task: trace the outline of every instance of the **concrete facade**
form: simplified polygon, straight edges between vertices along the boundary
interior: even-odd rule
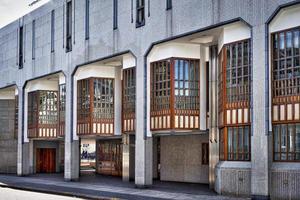
[[[0,158],[1,162],[0,163],[0,173],[12,173],[16,174],[17,172],[17,140],[18,142],[17,136],[15,130],[15,101],[13,100],[2,100],[4,99],[0,100],[0,110],[1,108],[0,117]]]
[[[255,199],[266,198],[280,198],[280,195],[290,194],[292,198],[299,197],[299,187],[286,186],[286,182],[299,186],[299,179],[293,178],[300,173],[300,163],[290,163],[279,164],[272,162],[272,144],[270,120],[270,93],[269,62],[270,54],[268,37],[271,31],[278,30],[278,27],[300,26],[300,21],[294,17],[300,12],[293,10],[293,15],[286,17],[285,12],[282,20],[275,24],[273,28],[268,19],[275,19],[273,14],[280,13],[280,9],[298,6],[300,2],[292,0],[228,0],[224,1],[216,0],[173,0],[172,9],[166,10],[166,1],[146,1],[145,8],[145,25],[136,29],[136,1],[126,0],[118,0],[118,28],[113,30],[113,1],[95,0],[90,0],[89,39],[85,39],[85,0],[73,0],[72,23],[72,51],[66,53],[66,19],[65,15],[66,1],[54,0],[10,24],[0,30],[0,88],[15,84],[18,92],[19,111],[18,116],[18,149],[12,154],[17,156],[17,175],[25,175],[33,173],[33,142],[27,139],[26,102],[26,82],[55,73],[63,73],[65,77],[66,89],[66,100],[64,170],[65,180],[77,180],[79,176],[79,149],[80,139],[76,133],[76,72],[79,67],[93,63],[115,58],[124,65],[125,61],[118,56],[131,54],[135,58],[136,74],[136,113],[135,150],[130,150],[130,143],[125,146],[127,157],[123,157],[123,161],[132,163],[131,151],[135,153],[134,173],[128,168],[126,172],[130,177],[134,176],[136,185],[140,187],[150,186],[156,173],[153,169],[154,140],[149,129],[149,82],[148,73],[150,59],[156,60],[168,56],[188,56],[195,55],[203,61],[211,61],[211,67],[209,81],[209,94],[202,93],[203,97],[209,95],[209,112],[199,114],[201,119],[199,133],[204,133],[210,146],[210,163],[207,169],[208,173],[204,178],[197,178],[197,182],[207,182],[219,193],[251,196]],[[217,115],[217,64],[216,57],[222,44],[243,38],[251,38],[252,65],[251,132],[251,162],[245,163],[219,162]],[[190,52],[193,34],[201,34],[205,32],[217,38],[217,48],[203,47],[199,44],[195,45],[197,50]],[[19,45],[18,32],[21,25],[24,29],[24,47],[23,68],[19,69],[18,49]],[[54,51],[51,51],[51,10],[55,10]],[[35,48],[32,49],[32,20],[35,20]],[[172,156],[178,149],[165,148],[166,157]],[[277,184],[271,182],[278,177],[283,181]],[[98,75],[107,72],[97,67]],[[202,110],[206,107],[204,99],[200,106]],[[178,51],[178,44],[186,46]],[[115,124],[116,129],[120,130],[121,124]],[[116,113],[115,117],[120,119],[121,113]],[[0,116],[4,115],[5,110],[1,110]],[[187,181],[182,178],[175,181]],[[286,19],[293,19],[290,24]],[[173,46],[169,51],[167,46]],[[36,56],[31,56],[34,50]],[[230,187],[236,184],[240,187]],[[164,138],[161,143],[167,142]],[[237,33],[241,37],[235,37]]]

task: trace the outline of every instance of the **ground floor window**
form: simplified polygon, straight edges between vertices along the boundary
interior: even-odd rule
[[[274,161],[300,161],[300,123],[296,123],[292,124],[282,124],[274,125],[273,128],[273,145]]]
[[[225,127],[221,129],[220,130],[220,160],[241,161],[250,161],[251,157],[250,156],[250,126],[240,126],[236,127]]]

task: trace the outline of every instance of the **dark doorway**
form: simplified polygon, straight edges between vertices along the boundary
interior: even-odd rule
[[[36,151],[36,173],[55,173],[56,171],[56,149],[54,148],[37,148]]]

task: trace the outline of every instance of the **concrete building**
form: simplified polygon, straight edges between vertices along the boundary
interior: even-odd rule
[[[21,176],[37,173],[64,172],[65,180],[78,180],[80,173],[80,140],[95,140],[96,158],[96,172],[105,175],[122,176],[124,181],[134,180],[138,187],[152,186],[153,179],[182,182],[207,184],[218,193],[252,197],[254,199],[300,199],[300,34],[300,1],[288,0],[209,0],[136,0],[54,0],[8,25],[0,30],[0,152],[0,172],[17,174]]]

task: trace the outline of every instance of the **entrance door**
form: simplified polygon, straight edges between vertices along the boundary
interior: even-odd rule
[[[122,176],[122,148],[121,141],[102,141],[98,143],[97,163],[98,161],[97,173],[103,174],[106,175],[118,176]]]
[[[54,148],[37,148],[36,155],[36,172],[39,173],[55,173],[56,171],[56,149]]]

